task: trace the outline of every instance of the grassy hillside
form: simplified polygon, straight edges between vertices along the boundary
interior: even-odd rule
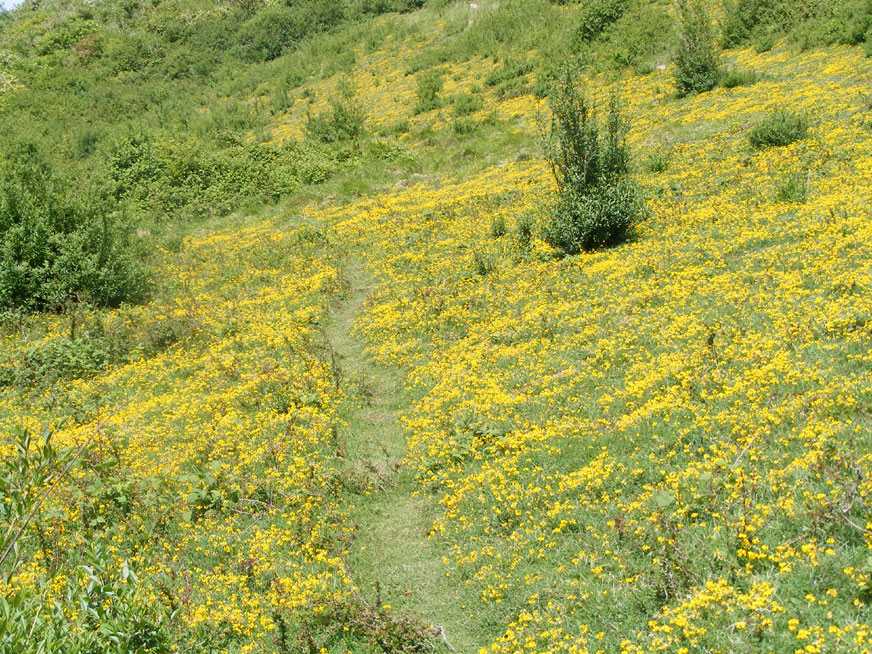
[[[866,54],[872,9],[867,4],[752,0],[709,6],[724,71],[715,89],[678,98],[676,88],[677,7],[658,1],[353,2],[349,3],[44,2],[0,16],[0,111],[4,119],[0,205],[4,265],[36,242],[57,262],[56,243],[75,242],[100,271],[121,260],[136,266],[139,296],[103,302],[64,266],[38,264],[55,286],[19,302],[8,292],[0,321],[0,431],[3,437],[0,645],[9,652],[865,652],[872,646],[872,200],[872,62]],[[617,93],[629,125],[632,178],[645,197],[645,218],[623,245],[567,256],[544,238],[555,207],[556,186],[540,147],[558,68],[567,58],[580,60],[585,91],[600,108]],[[111,233],[124,258],[100,257],[85,247]],[[798,116],[805,127],[780,146],[786,116]],[[32,224],[67,236],[29,240]],[[42,163],[24,166],[21,152],[38,153]]]

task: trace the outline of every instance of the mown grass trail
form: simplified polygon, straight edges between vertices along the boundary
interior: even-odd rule
[[[400,370],[376,364],[367,354],[365,342],[355,331],[356,320],[363,310],[372,288],[372,281],[362,261],[352,253],[345,258],[343,269],[346,286],[344,297],[332,307],[325,335],[336,356],[347,396],[340,410],[341,438],[348,463],[348,478],[360,487],[357,497],[349,498],[349,517],[358,530],[347,560],[360,592],[368,598],[417,615],[437,629],[441,628],[446,640],[455,651],[462,653],[477,651],[468,616],[462,583],[446,575],[439,545],[426,537],[436,511],[434,500],[416,493],[416,481],[404,465],[407,446],[398,418],[410,401]]]

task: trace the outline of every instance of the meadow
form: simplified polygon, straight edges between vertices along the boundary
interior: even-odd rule
[[[237,89],[258,119],[240,123],[231,151],[204,139],[196,157],[252,156],[279,189],[225,197],[216,185],[181,198],[185,185],[156,174],[117,200],[137,217],[150,274],[148,300],[105,307],[74,301],[44,312],[5,311],[0,329],[0,408],[4,543],[0,643],[9,652],[628,652],[866,652],[872,649],[872,170],[872,64],[861,45],[841,44],[817,23],[745,34],[736,24],[721,57],[738,82],[678,98],[669,54],[674,33],[633,35],[639,15],[674,18],[672,5],[640,2],[595,35],[568,26],[592,24],[583,3],[433,3],[417,11],[356,18],[250,69]],[[600,107],[616,93],[629,120],[630,169],[645,199],[645,217],[627,243],[569,256],[543,238],[557,190],[539,141],[548,124],[551,63],[572,48],[588,57],[583,84]],[[761,125],[785,107],[808,121],[804,136],[786,145],[760,146]],[[288,82],[301,56],[336,65]],[[179,144],[152,136],[157,160],[173,161]],[[526,11],[540,16],[523,39],[513,25]],[[181,219],[154,214],[155,206],[180,208]]]

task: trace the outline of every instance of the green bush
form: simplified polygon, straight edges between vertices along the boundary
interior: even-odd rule
[[[443,81],[441,72],[435,69],[429,69],[420,73],[417,78],[417,102],[414,108],[414,113],[418,114],[438,108],[443,104],[438,94],[442,89],[443,85]]]
[[[545,240],[569,254],[615,245],[627,240],[632,234],[641,214],[642,199],[635,185],[624,178],[607,184],[601,184],[580,193],[573,189],[561,194],[550,221],[546,224],[544,234]]]
[[[613,97],[609,105],[607,118],[604,125],[600,122],[596,105],[578,88],[572,67],[566,66],[549,99],[552,115],[550,130],[545,145],[545,154],[550,164],[558,189],[558,200],[543,234],[546,241],[570,254],[616,244],[628,239],[643,212],[642,198],[629,177],[629,153],[625,135],[629,126],[621,113],[617,98]]]
[[[708,91],[716,87],[721,77],[720,56],[708,13],[700,0],[679,0],[678,5],[680,24],[679,42],[674,56],[675,64],[675,84],[679,96]]]
[[[752,71],[742,71],[732,68],[723,71],[720,82],[721,86],[725,88],[734,88],[740,86],[752,85],[758,81],[758,76],[756,72]]]
[[[630,4],[629,0],[592,0],[583,4],[579,12],[575,37],[578,43],[588,43],[601,36],[606,29],[621,18]]]
[[[456,96],[453,101],[452,113],[458,117],[466,116],[481,110],[483,106],[483,102],[480,96],[473,94],[463,93]]]
[[[795,112],[788,109],[777,109],[751,129],[749,136],[750,144],[757,150],[769,147],[785,146],[805,137],[808,129],[808,120],[805,114]]]
[[[31,143],[15,147],[0,169],[0,307],[33,310],[55,310],[71,297],[85,296],[98,305],[109,306],[142,300],[147,290],[147,273],[133,247],[131,230],[119,214],[117,204],[105,193],[66,189]]]
[[[785,34],[806,47],[831,44],[836,42],[855,45],[872,42],[872,2],[868,0],[816,0],[812,3],[805,0],[731,0],[725,4],[724,18],[721,24],[721,42],[724,47],[735,47],[754,41],[759,52],[771,49],[775,34]]]
[[[351,102],[333,99],[329,110],[316,116],[307,116],[306,130],[310,137],[323,143],[331,143],[355,139],[360,137],[364,132],[365,115],[362,109]]]

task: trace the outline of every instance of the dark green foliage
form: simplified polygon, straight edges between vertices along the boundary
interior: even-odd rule
[[[607,28],[620,19],[630,5],[630,0],[591,0],[584,3],[577,17],[577,25],[575,37],[579,43],[588,43],[601,36]]]
[[[835,43],[856,44],[872,42],[872,2],[865,0],[731,0],[725,4],[724,18],[721,24],[721,41],[724,47],[734,47],[754,41],[759,52],[771,49],[775,34],[786,34],[805,47]]]
[[[33,310],[58,308],[71,297],[84,296],[101,306],[113,306],[125,301],[134,302],[141,300],[147,291],[147,272],[137,259],[130,230],[119,213],[116,203],[104,192],[66,188],[32,144],[16,146],[8,155],[0,171],[0,307]]]
[[[310,137],[323,143],[332,143],[356,139],[363,135],[364,131],[365,115],[361,108],[349,101],[333,99],[329,110],[319,115],[307,117],[306,130]]]
[[[608,184],[601,184],[586,190],[582,195],[574,190],[561,194],[544,232],[545,240],[569,254],[615,245],[629,239],[641,214],[642,199],[636,187],[627,179],[620,179]]]
[[[479,95],[463,93],[456,96],[453,101],[452,113],[458,117],[466,116],[482,109],[483,105],[482,99]]]
[[[675,84],[679,96],[708,91],[716,87],[721,78],[720,56],[708,13],[700,0],[679,0],[678,5],[680,24],[679,42],[674,57],[675,65]]]
[[[527,74],[533,70],[533,65],[528,62],[519,62],[510,60],[503,63],[503,65],[490,71],[485,77],[483,81],[486,86],[498,86],[504,83]]]
[[[502,237],[507,233],[507,225],[505,219],[501,214],[492,220],[490,231],[491,237],[495,239]]]
[[[628,239],[643,212],[641,197],[629,177],[629,154],[626,139],[628,125],[621,113],[617,99],[612,97],[604,126],[598,115],[598,109],[578,87],[572,67],[566,66],[549,99],[553,117],[545,149],[558,189],[558,202],[544,230],[544,237],[551,244],[570,254],[616,244]]]
[[[442,89],[443,85],[443,81],[441,72],[435,69],[428,69],[419,74],[417,80],[417,102],[413,110],[415,114],[418,114],[438,108],[443,104],[438,94]]]
[[[239,55],[243,60],[254,62],[271,60],[281,55],[289,47],[308,35],[326,30],[339,24],[344,18],[343,5],[329,0],[309,0],[308,2],[296,3],[292,5],[271,7],[260,11],[243,25],[239,33]]]
[[[756,149],[763,149],[768,147],[785,146],[805,137],[808,129],[808,120],[805,114],[795,112],[788,109],[777,109],[764,119],[753,127],[749,134],[750,144]]]
[[[758,81],[758,76],[756,72],[752,71],[741,71],[730,67],[722,72],[720,83],[724,88],[734,88],[740,86],[752,85]]]
[[[756,39],[754,46],[757,53],[761,53],[770,51],[774,47],[775,41],[774,35],[770,34],[764,34]]]

